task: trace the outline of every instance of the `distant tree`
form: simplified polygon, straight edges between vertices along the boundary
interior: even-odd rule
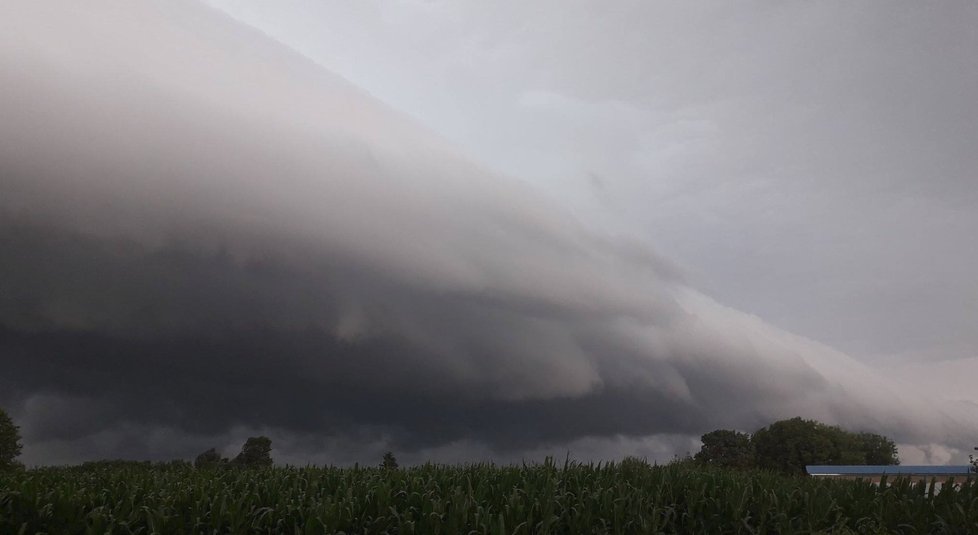
[[[862,463],[870,465],[899,465],[898,451],[896,445],[891,439],[877,434],[869,433],[860,433],[854,435],[858,450],[862,455]]]
[[[703,445],[698,453],[694,456],[694,460],[699,463],[715,466],[735,468],[748,468],[754,466],[754,453],[750,435],[732,430],[716,430],[702,435],[701,440]]]
[[[231,461],[234,465],[249,467],[262,467],[271,466],[273,462],[270,454],[271,450],[271,440],[267,437],[262,436],[258,437],[250,437],[242,447],[241,452]]]
[[[624,472],[638,472],[647,469],[651,467],[646,458],[642,458],[630,455],[625,457],[620,461],[619,466]]]
[[[200,454],[196,458],[194,462],[194,467],[199,469],[210,468],[220,465],[223,463],[227,463],[227,459],[223,458],[213,447]]]
[[[755,452],[755,460],[758,467],[789,473],[804,474],[806,465],[832,464],[841,464],[841,454],[837,442],[837,434],[828,426],[812,420],[807,420],[798,417],[779,421],[755,432],[752,438]]]
[[[0,409],[0,470],[4,470],[17,468],[22,465],[15,460],[20,454],[22,450],[22,445],[20,441],[19,427],[15,425],[11,419],[3,409]]]
[[[398,468],[398,464],[396,459],[392,452],[389,451],[384,454],[383,459],[381,464],[381,468],[388,469],[394,469]]]
[[[779,421],[754,433],[751,440],[754,448],[755,462],[758,467],[796,474],[804,474],[806,465],[870,464],[877,465],[899,464],[896,447],[891,439],[871,433],[850,433],[838,427],[796,417]]]

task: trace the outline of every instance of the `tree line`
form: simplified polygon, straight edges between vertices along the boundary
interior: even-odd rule
[[[203,452],[196,457],[193,464],[196,469],[210,469],[224,467],[249,467],[253,468],[270,467],[274,462],[271,455],[272,447],[272,440],[264,435],[247,439],[237,456],[230,459],[222,457],[214,447]],[[25,468],[16,458],[22,453],[20,429],[2,408],[0,408],[0,471]],[[139,465],[150,463],[148,461],[103,460],[83,463],[83,466],[118,466]],[[398,463],[393,453],[388,451],[384,455],[379,467],[390,470],[398,468]],[[157,465],[173,466],[188,465],[186,460],[175,460]]]
[[[794,474],[805,474],[805,465],[896,465],[900,463],[896,445],[892,440],[882,435],[865,432],[848,432],[839,427],[797,417],[776,422],[750,434],[732,430],[720,429],[701,435],[702,447],[693,460],[703,464],[739,469],[758,468]]]
[[[249,437],[246,441],[238,455],[232,459],[223,458],[213,447],[196,456],[194,466],[199,469],[213,468],[220,466],[263,467],[272,466],[273,462],[271,455],[271,440],[263,435],[258,437]]]
[[[854,433],[816,421],[796,417],[773,423],[750,434],[734,430],[718,429],[702,435],[702,448],[693,458],[696,463],[727,468],[744,469],[759,468],[794,474],[805,474],[805,465],[896,465],[900,463],[895,443],[885,436],[864,432]],[[200,469],[220,467],[267,467],[273,465],[271,441],[267,436],[249,437],[236,457],[230,459],[222,457],[213,447],[195,457],[194,466]],[[0,407],[0,471],[24,467],[16,459],[22,451],[19,429],[4,410]],[[396,469],[398,464],[392,452],[386,452],[380,465],[384,469]],[[969,461],[978,473],[978,457],[971,455]]]

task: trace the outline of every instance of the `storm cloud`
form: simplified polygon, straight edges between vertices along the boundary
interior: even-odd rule
[[[840,352],[768,325],[754,316],[721,305],[690,286],[679,268],[637,240],[589,227],[531,185],[472,162],[447,142],[355,86],[253,29],[192,1],[102,1],[80,4],[49,0],[12,5],[0,28],[0,401],[24,426],[28,462],[62,462],[104,457],[161,458],[192,455],[217,440],[222,448],[253,429],[273,436],[282,460],[373,461],[355,453],[391,448],[420,460],[531,455],[549,448],[578,448],[604,455],[626,450],[659,452],[689,446],[691,437],[720,426],[751,430],[777,418],[800,415],[891,435],[903,443],[963,448],[978,432],[975,403],[923,399]]]

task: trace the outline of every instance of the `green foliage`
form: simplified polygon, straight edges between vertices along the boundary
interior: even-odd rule
[[[265,470],[196,470],[184,464],[98,464],[81,467],[33,469],[0,477],[0,533],[202,533],[215,534],[270,533],[526,534],[535,533],[854,533],[953,534],[978,533],[978,483],[971,481],[945,485],[941,490],[900,478],[878,486],[870,482],[791,477],[763,471],[726,470],[689,462],[657,466],[631,459],[619,463],[583,464],[569,462],[519,466],[468,465],[455,467],[428,465],[397,470],[377,468],[276,468]]]
[[[638,471],[646,470],[651,466],[646,459],[633,456],[627,456],[618,463],[619,468],[624,472],[631,473]]]
[[[821,423],[796,417],[791,419],[778,421],[756,432],[752,438],[758,467],[788,473],[805,474],[805,465],[842,464],[842,454],[835,441],[836,434],[831,427]]]
[[[870,464],[875,465],[886,465],[899,464],[896,447],[892,440],[879,435],[868,433],[850,433],[838,427],[796,417],[791,419],[779,421],[754,433],[750,441],[754,447],[756,467],[803,475],[806,465]]]
[[[860,433],[854,436],[854,448],[863,454],[863,458],[862,463],[853,463],[853,464],[884,465],[899,465],[900,463],[897,453],[897,447],[893,441],[881,435],[869,433]]]
[[[381,468],[390,470],[398,468],[398,464],[396,459],[392,452],[389,451],[384,454],[383,459],[381,464]]]
[[[19,427],[14,424],[12,420],[3,409],[0,409],[0,470],[9,470],[17,468],[20,466],[15,460],[20,454],[22,450],[22,445],[20,441]]]
[[[792,474],[804,475],[806,465],[821,464],[888,465],[899,464],[896,445],[893,441],[881,435],[870,433],[850,433],[838,427],[796,417],[776,422],[755,432],[753,436],[730,430],[716,430],[701,436],[703,446],[694,459],[701,464],[723,467],[740,468],[756,467]]]
[[[222,457],[215,448],[211,448],[198,455],[193,463],[193,467],[199,470],[204,470],[229,467],[242,467],[251,468],[270,467],[273,463],[271,456],[271,440],[264,436],[248,438],[237,456],[231,460]]]
[[[748,468],[754,465],[754,453],[750,435],[732,430],[716,430],[702,436],[701,440],[703,444],[699,452],[693,457],[697,462],[720,467],[739,468]]]
[[[194,467],[198,469],[208,469],[217,467],[228,462],[228,460],[220,455],[215,448],[210,448],[197,456],[194,462]]]
[[[272,465],[273,461],[270,454],[271,450],[271,440],[267,437],[262,436],[258,437],[250,437],[242,447],[241,452],[231,461],[235,466],[252,467],[267,467]]]

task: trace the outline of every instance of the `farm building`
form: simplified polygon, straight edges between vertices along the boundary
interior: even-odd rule
[[[915,479],[932,480],[943,483],[952,478],[957,481],[961,481],[971,477],[976,477],[975,469],[969,465],[927,466],[897,465],[808,465],[805,469],[809,475],[815,477],[826,477],[848,479],[861,479],[879,482],[884,475],[891,480],[897,477],[907,477]]]

